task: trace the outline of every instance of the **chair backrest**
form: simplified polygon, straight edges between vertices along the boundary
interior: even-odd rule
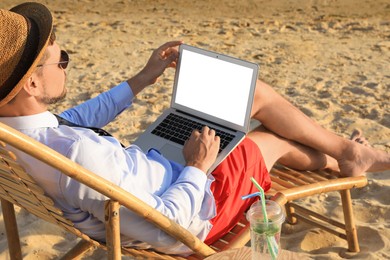
[[[97,246],[99,245],[99,243],[91,239],[86,235],[82,233],[77,229],[72,226],[74,226],[72,222],[64,217],[62,211],[54,206],[52,199],[47,196],[42,188],[38,186],[32,177],[26,173],[22,166],[18,163],[15,155],[6,149],[6,145],[4,142],[0,142],[0,197],[22,208],[44,220],[59,226],[72,233]]]
[[[74,229],[72,222],[63,217],[61,210],[55,207],[53,201],[45,195],[43,189],[39,187],[36,183],[24,170],[19,164],[15,155],[6,149],[6,144],[32,156],[41,161],[59,170],[64,174],[98,191],[105,196],[136,213],[166,232],[189,247],[197,254],[201,256],[207,256],[215,253],[215,251],[185,229],[128,192],[89,171],[48,147],[4,124],[0,123],[0,140],[2,141],[0,151],[0,197],[27,210],[39,217],[52,223],[57,224],[76,235],[98,246],[102,246],[75,228]]]

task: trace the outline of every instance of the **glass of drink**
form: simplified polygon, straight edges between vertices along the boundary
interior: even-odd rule
[[[281,226],[285,219],[284,213],[280,205],[273,201],[269,200],[265,200],[266,218],[264,216],[262,206],[260,201],[254,203],[251,207],[247,213],[247,218],[250,223],[251,240],[252,256],[252,260],[263,259],[277,259],[279,253],[280,239]],[[266,223],[265,219],[269,220]]]

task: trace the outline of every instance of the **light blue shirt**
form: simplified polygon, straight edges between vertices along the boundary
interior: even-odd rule
[[[202,240],[206,238],[212,226],[209,220],[215,216],[215,203],[210,188],[213,179],[195,167],[184,167],[167,160],[156,151],[152,150],[145,155],[137,146],[132,145],[124,149],[114,137],[99,136],[90,129],[60,125],[55,116],[48,111],[37,115],[17,117],[0,117],[0,121],[12,127],[45,144],[89,170],[128,191],[185,228]],[[106,197],[50,167],[25,154],[15,151],[26,171],[32,175],[37,182],[55,202],[58,207],[64,212],[64,216],[71,220],[81,231],[98,240],[105,241],[104,213],[104,204]],[[71,109],[64,111],[60,116],[76,124],[88,126],[102,127],[112,121],[119,114],[131,105],[133,94],[128,84],[124,82],[99,96]],[[120,221],[122,244],[147,248],[151,247],[157,250],[168,253],[186,253],[191,252],[188,248],[129,210],[122,208]]]

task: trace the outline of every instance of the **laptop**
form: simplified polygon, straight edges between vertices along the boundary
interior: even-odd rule
[[[215,162],[207,173],[212,172],[227,155],[241,142],[249,131],[251,110],[258,72],[258,65],[253,63],[189,45],[183,44],[179,48],[179,57],[176,70],[170,107],[136,139],[134,143],[145,152],[152,148],[157,149],[163,156],[172,161],[185,165],[185,161],[182,151],[185,142],[195,128],[200,129],[205,125],[215,130],[217,135],[221,137],[221,145],[219,153]]]

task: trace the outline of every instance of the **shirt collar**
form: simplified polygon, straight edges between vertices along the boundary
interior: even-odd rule
[[[33,115],[26,116],[10,117],[0,117],[0,122],[1,122],[9,126],[19,130],[31,129],[35,128],[58,127],[59,125],[58,121],[54,115],[48,111],[45,111],[45,112]]]

